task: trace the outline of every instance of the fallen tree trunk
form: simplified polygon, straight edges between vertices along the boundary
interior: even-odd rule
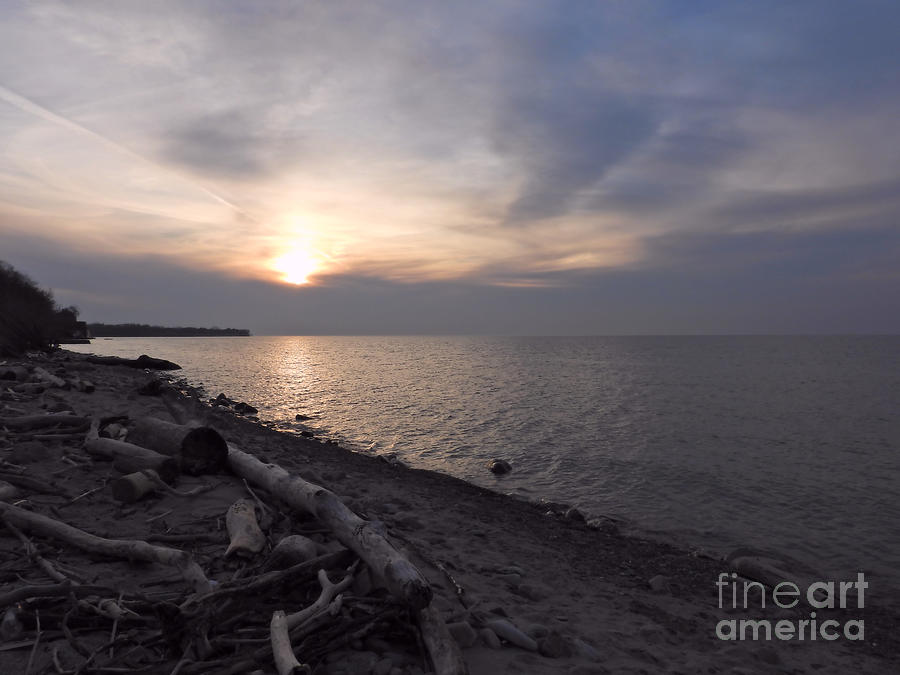
[[[155,418],[149,417],[138,421],[127,437],[129,443],[148,448],[162,454],[178,458],[181,470],[189,475],[197,475],[220,472],[227,462],[228,452],[227,444],[220,434],[210,427],[194,425],[181,425]]]
[[[211,584],[200,567],[189,554],[183,551],[160,546],[156,546],[140,540],[116,540],[99,537],[65,523],[25,510],[4,502],[0,502],[0,516],[23,530],[28,530],[36,534],[62,541],[86,551],[113,557],[159,563],[176,567],[196,592],[205,594],[211,590]]]
[[[181,366],[172,362],[162,359],[153,358],[146,355],[142,355],[135,359],[127,359],[120,357],[108,356],[110,357],[90,356],[87,359],[88,362],[102,365],[119,365],[133,368],[161,370],[180,370]]]
[[[180,464],[177,458],[161,454],[153,450],[129,443],[108,438],[93,437],[85,441],[84,447],[89,454],[104,457],[112,460],[114,468],[121,473],[128,474],[147,469],[153,470],[166,482],[171,484],[175,482],[180,472]]]
[[[357,516],[333,493],[322,487],[308,482],[297,476],[292,476],[282,468],[273,464],[267,464],[233,446],[229,446],[228,462],[234,473],[265,489],[291,507],[313,515],[334,533],[338,540],[357,554],[371,568],[392,594],[417,610],[428,605],[432,596],[430,585],[412,563],[397,551],[370,523]]]
[[[0,417],[0,427],[6,427],[9,429],[28,430],[60,426],[84,428],[88,428],[90,423],[88,418],[62,413],[56,413],[44,415],[28,415],[17,417]]]

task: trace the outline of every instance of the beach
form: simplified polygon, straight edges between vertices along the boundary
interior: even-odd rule
[[[468,670],[472,675],[504,673],[679,673],[891,672],[900,654],[900,615],[870,592],[863,607],[854,587],[846,607],[822,608],[803,602],[786,609],[751,593],[748,603],[732,601],[732,570],[749,575],[756,552],[721,557],[622,533],[611,518],[586,519],[563,504],[533,503],[478,487],[448,476],[349,451],[335,444],[274,431],[227,405],[205,405],[204,419],[228,444],[328,490],[364,521],[382,523],[385,537],[425,578],[434,594],[429,606],[452,633]],[[53,488],[42,493],[20,486],[10,504],[106,538],[161,542],[189,552],[214,586],[248,581],[261,574],[272,544],[298,524],[276,497],[228,472],[180,478],[177,490],[213,487],[189,498],[163,492],[126,505],[113,498],[108,485],[119,473],[82,449],[85,432],[27,434],[8,427],[0,436],[4,475],[31,478]],[[31,382],[38,367],[64,381],[63,387],[45,383],[43,391],[14,392],[3,386],[2,418],[71,411],[80,418],[117,418],[122,429],[147,416],[172,421],[171,409],[149,384],[162,376],[144,369],[91,363],[85,355],[63,351],[8,364],[24,366]],[[185,645],[181,654],[138,645],[138,640],[161,630],[167,619],[145,611],[117,619],[118,634],[134,638],[98,655],[81,672],[214,672],[226,672],[266,642],[258,631],[267,626],[276,603],[288,614],[309,605],[310,581],[300,587],[254,598],[241,615],[253,642],[222,639],[219,626],[208,627],[221,641],[201,657]],[[78,652],[78,644],[89,654],[110,642],[111,621],[82,620],[73,637],[60,627],[60,602],[30,590],[16,619],[21,626],[0,644],[2,672],[45,672],[75,672],[88,657]],[[186,580],[161,564],[131,563],[81,551],[42,535],[24,533],[44,558],[75,583],[108,587],[145,605],[187,595]],[[335,643],[308,663],[315,673],[428,673],[433,664],[412,630],[403,640],[369,635]],[[226,558],[226,513],[238,499],[260,499],[271,510],[265,548],[255,556]],[[1,528],[2,597],[22,587],[56,583],[12,530]],[[386,601],[376,576],[358,574],[341,613]],[[768,639],[726,639],[729,625],[750,619],[795,627],[790,639],[777,631]],[[333,537],[307,519],[301,524],[336,555]],[[276,672],[271,659],[260,658],[243,672]],[[801,569],[796,579],[816,579],[815,570]],[[518,634],[501,635],[508,625]],[[820,630],[828,620],[834,630]]]

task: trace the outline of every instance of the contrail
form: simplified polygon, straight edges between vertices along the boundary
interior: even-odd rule
[[[259,223],[259,221],[239,207],[199,183],[168,168],[160,165],[101,135],[45,108],[1,85],[0,86],[0,99],[25,112],[84,136],[88,137],[113,150],[154,168],[158,171],[171,176],[199,190],[214,200],[254,222]]]

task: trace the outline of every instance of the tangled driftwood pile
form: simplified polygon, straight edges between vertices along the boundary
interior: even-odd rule
[[[90,673],[161,672],[171,673],[330,672],[399,674],[430,671],[447,675],[467,672],[465,663],[441,616],[431,607],[432,589],[420,572],[389,540],[380,524],[362,519],[330,491],[241,450],[204,423],[202,405],[163,387],[163,399],[173,419],[81,416],[66,409],[64,397],[41,394],[48,388],[93,392],[93,384],[67,371],[2,365],[0,445],[10,451],[0,456],[0,524],[22,544],[19,550],[0,561],[0,613],[0,657],[16,650],[30,654],[23,672]],[[95,529],[68,523],[72,510],[83,506],[82,522],[91,518],[90,508],[106,510],[120,529],[146,534],[132,538],[102,536]],[[197,517],[199,528],[175,531],[165,523],[176,510]],[[55,469],[27,455],[48,448],[35,442],[53,441]],[[150,517],[138,513],[137,504],[154,493],[163,511]],[[75,475],[93,478],[99,485],[74,495]],[[35,414],[16,405],[43,396],[45,414]]]

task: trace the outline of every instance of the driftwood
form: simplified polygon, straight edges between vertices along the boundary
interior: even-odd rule
[[[326,611],[338,595],[349,587],[353,580],[353,575],[349,574],[341,581],[337,583],[331,582],[325,570],[321,568],[318,573],[318,579],[322,589],[320,595],[314,603],[307,607],[286,617],[287,630],[292,630],[306,623]]]
[[[80,549],[95,553],[132,560],[139,560],[170,565],[176,567],[196,592],[205,593],[211,590],[211,584],[202,570],[188,553],[180,550],[154,545],[138,540],[116,540],[99,537],[62,522],[25,510],[4,502],[0,502],[0,516],[22,529],[41,535],[63,541]]]
[[[227,444],[218,432],[208,426],[190,425],[181,425],[150,417],[138,421],[127,437],[128,442],[150,449],[162,454],[178,458],[182,472],[192,475],[197,475],[220,472],[227,462],[228,451]]]
[[[240,499],[230,506],[226,515],[226,526],[230,539],[230,543],[225,553],[226,558],[236,553],[253,555],[260,552],[265,547],[266,539],[258,524],[253,503],[245,499]]]
[[[59,377],[40,367],[34,367],[33,375],[43,382],[52,386],[62,388],[68,388],[68,384],[64,379]]]
[[[270,635],[273,657],[278,675],[294,675],[307,674],[311,672],[309,666],[300,663],[296,658],[291,645],[285,613],[278,609],[273,613],[270,625]]]
[[[116,478],[111,484],[111,494],[115,500],[125,503],[133,503],[156,491],[158,486],[151,475],[152,470],[140,471]],[[160,480],[157,475],[157,480]]]
[[[63,413],[53,413],[55,414],[37,415],[27,415],[16,417],[0,417],[0,427],[5,427],[11,430],[25,430],[40,429],[59,426],[83,428],[88,428],[90,421],[86,418]]]
[[[108,438],[94,437],[86,440],[84,446],[86,451],[91,455],[104,457],[112,460],[114,468],[122,473],[128,474],[146,469],[154,470],[166,483],[173,483],[180,473],[180,467],[178,459],[154,451],[144,447]]]
[[[428,606],[417,611],[416,615],[424,644],[431,660],[436,675],[467,675],[468,669],[458,645],[449,632],[444,621],[432,606]]]
[[[354,513],[331,491],[290,474],[279,466],[265,463],[233,446],[229,446],[228,462],[234,473],[265,489],[291,507],[311,514],[331,530],[340,542],[355,552],[376,574],[392,594],[416,609],[428,606],[433,593],[428,582],[409,560],[399,553],[371,523],[362,519]]]
[[[94,364],[107,365],[116,365],[142,369],[165,370],[179,370],[182,366],[166,360],[150,357],[146,355],[142,355],[135,359],[128,359],[110,356],[106,357],[96,356],[88,356],[87,361]]]
[[[5,481],[25,490],[42,494],[50,494],[61,495],[65,494],[65,490],[54,486],[41,480],[17,473],[5,471],[0,471],[0,480]]]

